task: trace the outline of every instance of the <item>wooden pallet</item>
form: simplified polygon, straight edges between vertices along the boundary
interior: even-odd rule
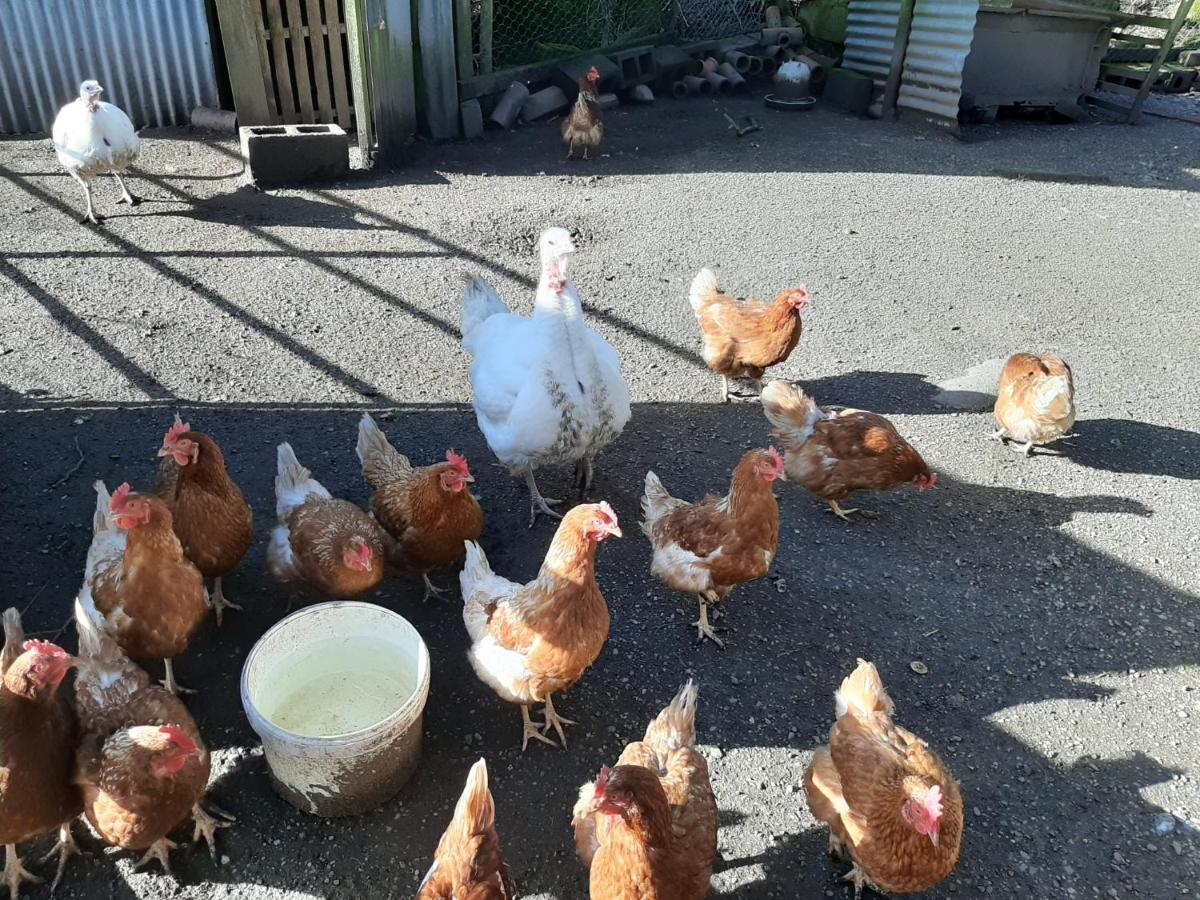
[[[1136,45],[1155,51],[1153,58],[1146,64],[1105,63],[1099,88],[1131,96],[1133,100],[1130,106],[1094,97],[1092,103],[1123,113],[1128,122],[1138,122],[1142,106],[1150,91],[1162,78],[1164,65],[1173,48],[1174,42],[1193,5],[1193,0],[1180,0],[1173,17],[1158,17],[1114,12],[1109,14],[1116,25],[1124,27],[1139,26],[1163,31],[1162,37],[1152,37],[1114,30],[1112,37],[1119,45]]]
[[[235,104],[240,125],[336,123],[349,130],[354,112],[354,100],[351,84],[351,56],[355,50],[349,41],[343,0],[215,0]]]

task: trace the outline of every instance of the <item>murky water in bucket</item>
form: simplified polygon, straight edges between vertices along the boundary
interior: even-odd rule
[[[366,636],[353,635],[316,641],[289,655],[273,667],[264,686],[259,706],[266,718],[275,725],[294,734],[312,737],[327,737],[361,730],[381,722],[403,705],[417,687],[416,661],[397,652],[394,643]]]

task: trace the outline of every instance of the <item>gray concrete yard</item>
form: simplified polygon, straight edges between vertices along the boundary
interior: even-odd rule
[[[960,867],[928,897],[1163,898],[1200,891],[1200,389],[1200,268],[1200,127],[1151,118],[1142,126],[1000,122],[957,141],[934,131],[815,113],[772,113],[751,100],[659,103],[610,113],[603,158],[567,163],[553,122],[468,145],[417,146],[411,166],[307,190],[239,190],[235,141],[181,131],[144,132],[135,210],[118,207],[111,183],[96,191],[101,230],[78,225],[82,198],[43,139],[0,141],[0,585],[31,631],[53,636],[68,617],[90,539],[93,479],[149,485],[161,436],[175,410],[220,441],[255,510],[258,541],[226,589],[246,610],[204,630],[178,668],[180,681],[203,691],[188,701],[217,760],[213,799],[240,819],[220,836],[223,860],[178,851],[176,875],[133,873],[130,854],[101,852],[70,867],[60,898],[407,898],[413,895],[473,760],[487,756],[505,850],[525,898],[585,898],[586,878],[574,856],[568,817],[578,786],[619,753],[688,676],[701,684],[699,727],[723,820],[713,896],[743,899],[851,897],[802,798],[802,772],[833,719],[832,689],[862,655],[878,663],[904,723],[938,747],[964,787],[967,830]],[[520,311],[530,309],[536,234],[551,223],[575,230],[580,248],[572,269],[591,321],[620,351],[636,404],[628,429],[599,463],[598,491],[621,515],[627,537],[602,546],[597,570],[615,619],[606,652],[558,709],[578,721],[568,750],[519,746],[519,715],[474,679],[457,602],[422,605],[420,583],[390,577],[374,599],[408,616],[426,637],[435,667],[422,767],[399,797],[360,819],[324,822],[294,811],[273,794],[237,694],[241,663],[258,635],[284,614],[287,598],[264,573],[264,542],[272,521],[274,444],[285,439],[335,494],[366,500],[352,446],[361,409],[383,411],[388,434],[419,463],[457,447],[469,457],[488,518],[483,543],[499,573],[532,578],[553,531],[545,521],[527,532],[525,488],[496,467],[476,426],[457,327],[461,278],[482,271]],[[738,455],[769,440],[758,405],[719,406],[719,381],[703,367],[685,288],[700,265],[713,265],[731,291],[764,296],[803,280],[816,295],[797,351],[776,374],[800,380],[821,402],[865,407],[891,417],[941,475],[937,490],[861,497],[878,518],[842,523],[802,490],[782,485],[783,541],[771,576],[736,591],[727,606],[727,651],[693,646],[693,604],[649,578],[650,548],[635,526],[642,479],[651,466],[679,497],[723,490]],[[1018,349],[1060,352],[1074,367],[1081,415],[1074,438],[1026,460],[986,439],[991,416],[935,405],[936,384]],[[764,130],[736,140],[719,112],[757,115]],[[544,474],[550,495],[568,490],[569,472]]]

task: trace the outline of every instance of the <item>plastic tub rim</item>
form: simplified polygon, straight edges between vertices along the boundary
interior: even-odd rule
[[[361,601],[335,600],[312,605],[285,616],[260,636],[246,657],[240,679],[240,691],[243,708],[252,728],[260,738],[315,749],[337,745],[342,748],[370,742],[406,716],[415,722],[423,711],[430,687],[430,659],[426,643],[413,624],[399,614],[380,605]],[[251,666],[264,643],[278,631],[304,617],[320,611],[341,609],[360,608],[386,613],[405,623],[417,637],[419,644],[417,685],[404,703],[384,719],[356,731],[324,736],[301,735],[287,730],[270,721],[251,700],[248,681]]]

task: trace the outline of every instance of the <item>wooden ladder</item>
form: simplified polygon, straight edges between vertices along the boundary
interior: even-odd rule
[[[1163,30],[1163,37],[1149,37],[1116,31],[1112,33],[1112,39],[1156,50],[1155,55],[1148,68],[1117,64],[1106,64],[1102,70],[1100,89],[1133,96],[1132,106],[1128,106],[1099,98],[1091,98],[1096,105],[1124,113],[1126,122],[1135,123],[1140,120],[1142,106],[1155,83],[1174,45],[1175,39],[1186,21],[1195,0],[1181,0],[1172,18],[1114,12],[1109,15],[1119,28],[1138,26]]]

